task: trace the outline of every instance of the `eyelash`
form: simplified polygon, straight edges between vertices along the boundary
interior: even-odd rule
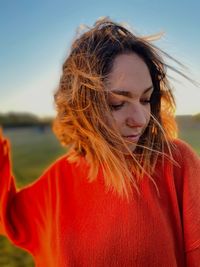
[[[120,103],[122,104],[116,105],[110,105],[112,111],[113,110],[118,110],[124,106],[125,102]],[[151,99],[149,100],[142,100],[141,102],[145,105],[150,104],[151,103]]]

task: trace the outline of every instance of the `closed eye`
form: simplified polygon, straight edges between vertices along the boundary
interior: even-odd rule
[[[122,104],[117,104],[113,105],[115,104],[111,105],[110,106],[111,110],[118,110],[122,108],[124,106],[125,102],[120,103]]]
[[[119,110],[124,106],[125,102],[121,102],[123,103],[117,104],[109,105],[112,111],[113,110]],[[151,103],[151,99],[143,99],[145,100],[141,100],[141,102],[143,105],[147,105]]]
[[[141,103],[144,105],[150,104],[151,103],[151,99],[143,99],[145,100],[141,100]]]

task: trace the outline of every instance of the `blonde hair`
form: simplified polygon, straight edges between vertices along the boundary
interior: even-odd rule
[[[70,53],[63,65],[63,70],[59,86],[55,94],[55,102],[57,110],[57,115],[55,119],[53,129],[58,138],[64,146],[68,147],[67,157],[70,162],[77,162],[81,156],[84,156],[90,167],[88,179],[91,182],[97,178],[99,168],[102,168],[106,189],[115,191],[121,196],[129,198],[132,194],[132,187],[134,187],[139,194],[139,183],[146,173],[156,187],[152,176],[156,163],[160,155],[163,155],[172,158],[171,150],[173,146],[171,142],[177,133],[176,125],[174,116],[175,104],[172,92],[166,76],[166,67],[161,56],[162,52],[151,43],[151,37],[140,37],[135,35],[120,24],[115,23],[108,19],[104,19],[96,22],[94,26],[76,38],[72,45]],[[112,125],[108,124],[108,118],[112,118],[112,113],[108,103],[105,87],[105,83],[109,73],[111,72],[114,60],[116,56],[124,53],[137,53],[144,61],[147,65],[151,76],[154,88],[151,99],[151,119],[134,152],[131,152],[124,142],[113,121]],[[123,153],[119,148],[123,146],[126,147],[128,156]]]

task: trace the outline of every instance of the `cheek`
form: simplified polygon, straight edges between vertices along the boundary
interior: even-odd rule
[[[113,129],[117,129],[120,130],[123,124],[123,118],[122,114],[119,113],[121,112],[110,112],[112,113],[108,116],[106,116],[106,122],[109,127]]]
[[[148,126],[151,118],[151,110],[152,109],[149,108],[145,109],[145,113],[144,114],[146,123],[145,123],[143,131],[144,132]]]
[[[131,114],[132,110],[130,110],[127,108],[123,108],[123,110],[115,112],[112,112],[112,116],[109,120],[111,126],[112,122],[114,122],[114,123],[117,127],[120,131],[120,129],[125,127],[125,122],[128,117],[132,117],[133,121],[137,121],[137,118],[128,115],[129,114]],[[139,116],[143,117],[142,118],[143,123],[144,122],[146,128],[150,120],[150,118],[151,110],[150,105],[148,106],[144,106],[140,107],[139,111]],[[134,113],[137,114],[137,111]],[[137,117],[137,115],[135,116]]]
[[[113,118],[112,118],[114,122],[117,127],[118,128],[119,128],[124,124],[125,116],[123,112],[117,111],[119,112],[113,112],[112,114]]]
[[[147,108],[146,113],[146,117],[147,125],[149,123],[151,116],[151,109],[150,104]]]

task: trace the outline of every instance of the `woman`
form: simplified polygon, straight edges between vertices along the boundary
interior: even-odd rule
[[[200,162],[198,157],[188,145],[176,138],[176,125],[174,119],[174,99],[166,75],[166,67],[161,56],[161,51],[153,46],[148,38],[138,37],[122,26],[108,20],[96,21],[96,25],[81,35],[74,41],[70,53],[63,66],[63,71],[58,89],[55,95],[57,114],[54,126],[54,131],[62,143],[69,148],[68,153],[51,165],[36,182],[17,192],[11,171],[8,142],[1,136],[0,161],[1,233],[5,235],[15,244],[31,253],[35,260],[37,267],[94,266],[124,266],[179,267],[188,266],[193,267],[200,266]]]

